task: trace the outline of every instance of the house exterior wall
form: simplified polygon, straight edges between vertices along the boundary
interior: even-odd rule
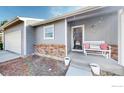
[[[67,53],[71,52],[71,41],[72,43],[71,38],[71,25],[69,24],[67,24]]]
[[[118,26],[117,28],[118,24],[118,20],[117,13],[113,14],[115,13],[111,14],[110,14],[95,18],[94,18],[90,20],[86,20],[84,24],[85,24],[85,39],[86,41],[91,40],[103,40],[109,44],[112,44],[117,45],[118,43]],[[100,18],[104,18],[100,21],[102,22],[98,21],[101,19]],[[94,25],[94,28],[92,28],[92,25]]]
[[[57,59],[60,58],[64,58],[66,53],[65,44],[65,20],[62,20],[55,22],[45,25],[36,27],[35,30],[35,53],[41,54],[42,55],[46,55],[57,58]],[[48,26],[49,25],[54,25],[54,39],[50,39],[44,40],[44,33],[43,28],[44,26]]]
[[[34,28],[30,26],[27,26],[26,29],[26,43],[27,41],[26,45],[27,43],[26,47],[26,51],[27,53],[25,54],[29,55],[27,54],[32,54],[34,51],[34,47],[33,49],[35,37],[34,34]]]
[[[36,23],[37,21],[32,20],[34,21],[30,20],[26,20],[26,54],[28,55],[33,53],[34,51],[35,35],[34,29],[31,25],[32,23]]]
[[[103,40],[109,44],[113,45],[117,45],[118,43],[118,16],[116,12],[112,13],[99,16],[89,18],[71,22],[68,23],[68,38],[72,38],[71,37],[70,35],[71,31],[71,28],[72,26],[83,25],[85,26],[84,36],[84,40],[87,41],[103,41]],[[70,44],[71,46],[70,40],[71,39],[68,39],[68,53],[71,49]]]
[[[65,20],[62,20],[52,23],[42,26],[38,26],[35,30],[35,39],[36,37],[35,43],[38,44],[44,44],[42,43],[47,44],[65,44],[65,30],[64,32],[65,28],[64,30],[65,26]],[[51,39],[52,40],[47,39],[49,40],[44,40],[44,34],[43,27],[46,26],[49,25],[54,25],[54,32],[55,30],[54,35],[55,36],[53,40]]]

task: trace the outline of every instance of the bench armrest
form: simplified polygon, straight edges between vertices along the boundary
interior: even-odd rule
[[[108,46],[109,50],[111,50],[111,46]]]

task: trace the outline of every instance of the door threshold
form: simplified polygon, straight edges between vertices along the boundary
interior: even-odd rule
[[[76,52],[83,52],[83,50],[76,50],[74,49],[71,51]]]

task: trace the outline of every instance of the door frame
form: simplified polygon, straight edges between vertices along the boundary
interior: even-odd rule
[[[83,44],[82,46],[82,50],[74,49],[73,50],[74,41],[73,36],[73,32],[74,30],[72,29],[80,27],[82,28],[82,42],[84,42],[84,23],[83,25],[73,26],[71,28],[71,50],[74,51],[82,52],[83,50]]]

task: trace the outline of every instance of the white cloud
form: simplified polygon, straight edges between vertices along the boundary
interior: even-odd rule
[[[61,15],[65,13],[73,11],[82,7],[78,6],[69,6],[71,7],[61,6],[62,7],[58,6],[51,6],[50,9],[50,14],[52,17],[55,16]]]

